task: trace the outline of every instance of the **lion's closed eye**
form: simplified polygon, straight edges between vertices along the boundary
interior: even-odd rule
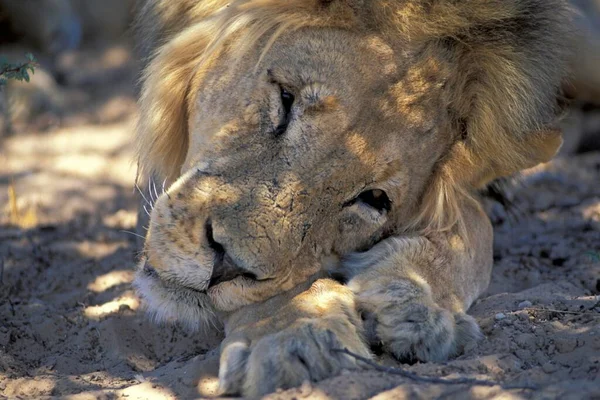
[[[290,122],[292,110],[293,105],[295,100],[295,96],[289,91],[287,89],[280,85],[280,94],[281,104],[283,108],[283,114],[279,124],[274,130],[274,134],[276,137],[281,135],[285,133],[287,129]]]

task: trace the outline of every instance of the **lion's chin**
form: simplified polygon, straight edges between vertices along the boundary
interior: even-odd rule
[[[144,307],[155,323],[177,323],[192,331],[205,330],[211,328],[220,329],[220,323],[207,293],[180,286],[175,287],[165,284],[156,274],[150,274],[143,268],[138,268],[133,284],[138,294],[144,301]]]

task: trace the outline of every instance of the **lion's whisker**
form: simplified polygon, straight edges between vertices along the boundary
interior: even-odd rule
[[[136,182],[135,187],[138,191],[142,197],[145,202],[149,205],[151,205],[151,204],[148,200],[144,194],[141,190],[138,184]]]
[[[152,201],[151,204],[154,204],[155,200],[152,195],[152,188],[151,190],[152,179],[149,179],[148,184],[148,193],[151,200]]]
[[[154,181],[155,180],[152,180],[153,192],[154,190],[155,197],[155,201],[158,200],[159,196],[159,193],[158,195],[156,185]]]
[[[120,232],[122,232],[133,235],[134,236],[144,239],[145,239],[145,237],[136,233],[126,230],[120,230]]]

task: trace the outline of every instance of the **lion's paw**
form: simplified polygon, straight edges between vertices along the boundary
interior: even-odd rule
[[[443,361],[461,352],[467,344],[480,339],[482,335],[478,325],[472,317],[462,313],[454,313],[435,304],[427,294],[417,295],[420,291],[417,287],[411,288],[403,287],[411,285],[409,280],[382,287],[378,290],[357,293],[359,307],[363,310],[368,341],[373,345],[382,345],[383,349],[391,353],[400,360]]]
[[[318,319],[314,318],[298,320],[290,327],[282,331],[262,337],[254,343],[241,339],[225,342],[222,347],[219,375],[220,391],[224,394],[240,393],[247,397],[254,398],[273,392],[279,388],[288,388],[298,386],[305,381],[317,381],[337,375],[344,369],[358,369],[357,360],[350,356],[335,350],[346,348],[352,352],[368,358],[372,357],[367,346],[352,324],[344,318],[336,317],[329,317]]]

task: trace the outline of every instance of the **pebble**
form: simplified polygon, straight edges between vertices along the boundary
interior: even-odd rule
[[[515,355],[520,359],[525,361],[529,360],[532,356],[532,354],[529,350],[525,349],[518,349],[515,351]]]
[[[536,339],[535,335],[527,333],[523,333],[515,337],[515,341],[520,347],[532,350],[538,347],[536,343]]]
[[[525,310],[521,310],[513,313],[513,314],[517,316],[517,318],[521,321],[528,321],[530,318],[529,312]]]
[[[574,351],[577,346],[577,341],[575,338],[567,337],[563,337],[561,338],[556,338],[554,341],[557,350],[561,353],[568,353]]]
[[[527,308],[531,307],[533,303],[527,300],[522,302],[517,306],[521,309],[526,308]]]
[[[558,366],[556,364],[549,362],[548,362],[542,365],[542,367],[543,371],[547,373],[552,373],[557,371],[558,370]]]
[[[507,316],[503,313],[497,313],[495,316],[495,320],[500,321],[500,320],[504,320],[506,317]]]
[[[596,337],[592,337],[591,342],[592,349],[593,348],[597,350],[600,350],[600,337],[598,336],[594,336]],[[591,333],[590,334],[591,336]]]

